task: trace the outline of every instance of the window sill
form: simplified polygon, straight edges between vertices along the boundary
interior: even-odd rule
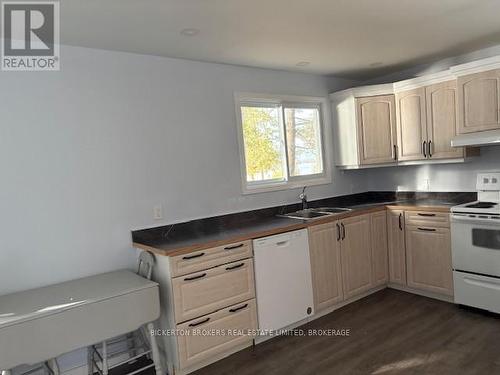
[[[309,186],[324,185],[332,183],[332,178],[328,176],[326,177],[317,178],[311,179],[306,179],[294,181],[280,182],[270,184],[266,184],[258,186],[243,186],[242,193],[244,195],[254,194],[268,192],[289,190],[293,189],[302,188],[305,186]]]

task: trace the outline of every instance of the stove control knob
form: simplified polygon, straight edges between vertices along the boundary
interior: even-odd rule
[[[491,181],[494,185],[495,184],[498,183],[498,179],[494,177],[493,177]]]
[[[487,178],[483,178],[483,183],[488,184],[489,183],[489,179]]]

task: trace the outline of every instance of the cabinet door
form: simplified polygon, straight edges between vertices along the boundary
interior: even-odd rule
[[[459,134],[496,129],[500,129],[500,120],[499,116],[500,106],[499,102],[500,98],[499,82],[500,70],[493,70],[491,71],[477,73],[460,77],[457,80],[458,93],[457,97],[458,103],[458,111],[457,115],[458,123],[458,132]]]
[[[387,284],[388,280],[388,246],[386,212],[385,210],[371,214],[371,228],[372,250],[372,283],[374,287]]]
[[[343,297],[341,269],[340,254],[340,225],[336,222],[313,226],[308,229],[309,233],[309,245],[312,277],[315,311],[319,311],[334,305],[342,301]]]
[[[352,217],[341,221],[342,232],[341,249],[341,258],[344,295],[345,299],[351,298],[368,290],[372,287],[372,269],[371,240],[370,219],[369,215],[359,215],[361,216]]]
[[[453,286],[450,231],[448,228],[407,226],[406,231],[407,279],[408,286],[417,289],[448,295],[453,295]]]
[[[424,154],[424,143],[427,139],[425,104],[425,92],[424,88],[419,88],[402,92],[396,94],[397,122],[398,160],[403,161],[419,160],[427,158]]]
[[[404,212],[401,210],[388,210],[387,213],[388,252],[389,270],[389,282],[395,284],[406,285],[406,270],[405,235]]]
[[[429,158],[435,159],[459,158],[464,156],[464,152],[463,148],[451,148],[451,139],[456,136],[456,130],[457,126],[456,119],[456,81],[449,81],[428,86],[425,88],[426,98],[427,120],[428,148]]]
[[[374,164],[395,162],[395,152],[394,147],[396,143],[395,120],[395,106],[394,95],[385,95],[383,96],[365,97],[356,99],[357,122],[358,136],[358,148],[360,164]]]

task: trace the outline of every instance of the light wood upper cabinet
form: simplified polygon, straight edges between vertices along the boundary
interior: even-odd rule
[[[387,233],[386,210],[371,214],[371,228],[372,250],[372,286],[374,287],[387,284],[388,280],[388,240]]]
[[[456,113],[457,97],[456,81],[452,80],[410,90],[396,93],[397,128],[398,138],[398,160],[403,161],[432,160],[464,158],[464,148],[451,148],[451,139],[457,135],[457,117]]]
[[[428,156],[433,159],[459,158],[464,156],[464,152],[463,148],[451,148],[451,139],[456,136],[457,132],[456,110],[457,84],[455,80],[444,82],[428,86],[425,89],[426,104],[427,124]]]
[[[395,102],[394,95],[383,95],[379,96],[356,98],[356,105],[358,140],[358,148],[360,164],[375,164],[395,162],[395,148],[396,142],[395,119]]]
[[[371,242],[371,236],[370,215],[366,214],[345,219],[340,222],[341,228],[341,258],[344,295],[345,299],[351,298],[372,288],[372,265]]]
[[[419,88],[402,92],[396,94],[397,120],[398,156],[399,161],[407,161],[425,159],[424,152],[424,143],[427,139],[427,134],[425,106],[425,92],[424,88]]]
[[[500,69],[462,76],[457,79],[458,95],[457,117],[458,119],[458,133],[461,134],[496,129],[500,129]]]
[[[452,271],[451,248],[450,232],[449,228],[426,226],[418,226],[406,225],[406,248],[407,270],[407,283],[409,287],[422,290],[451,296],[453,293],[453,280]]]
[[[341,302],[343,297],[341,267],[340,250],[340,225],[336,222],[312,226],[308,228],[309,236],[309,244],[311,268],[312,279],[315,310],[317,312]]]
[[[405,237],[405,224],[404,211],[400,210],[387,210],[387,222],[388,244],[389,281],[390,283],[402,285],[406,285],[406,260]]]

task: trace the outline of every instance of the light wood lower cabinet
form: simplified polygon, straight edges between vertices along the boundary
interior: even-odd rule
[[[406,230],[406,249],[407,271],[407,283],[409,287],[426,291],[447,295],[453,295],[453,286],[450,233],[449,228],[426,226],[421,226],[407,225]]]
[[[252,257],[252,244],[250,240],[228,244],[191,253],[171,257],[171,269],[172,277],[175,277],[211,268],[218,265]]]
[[[406,260],[405,237],[405,220],[404,211],[400,210],[387,210],[387,222],[388,244],[389,281],[390,283],[402,285],[406,285]]]
[[[366,214],[345,219],[340,222],[341,230],[341,259],[344,296],[347,300],[372,288],[372,263],[371,238],[370,215]]]
[[[312,226],[308,228],[310,258],[313,289],[315,310],[317,312],[329,307],[333,306],[343,300],[340,249],[340,227],[338,222]]]
[[[176,326],[180,333],[178,336],[178,352],[180,368],[185,369],[213,359],[213,357],[243,346],[249,346],[254,338],[254,334],[257,328],[257,319],[255,299],[252,299],[223,309],[216,312]]]
[[[172,285],[174,301],[175,319],[178,323],[195,318],[232,304],[255,297],[253,259],[247,259],[222,265],[202,271],[172,279]]]
[[[371,231],[372,253],[372,286],[375,287],[387,284],[388,280],[388,242],[387,231],[386,210],[371,214]]]

